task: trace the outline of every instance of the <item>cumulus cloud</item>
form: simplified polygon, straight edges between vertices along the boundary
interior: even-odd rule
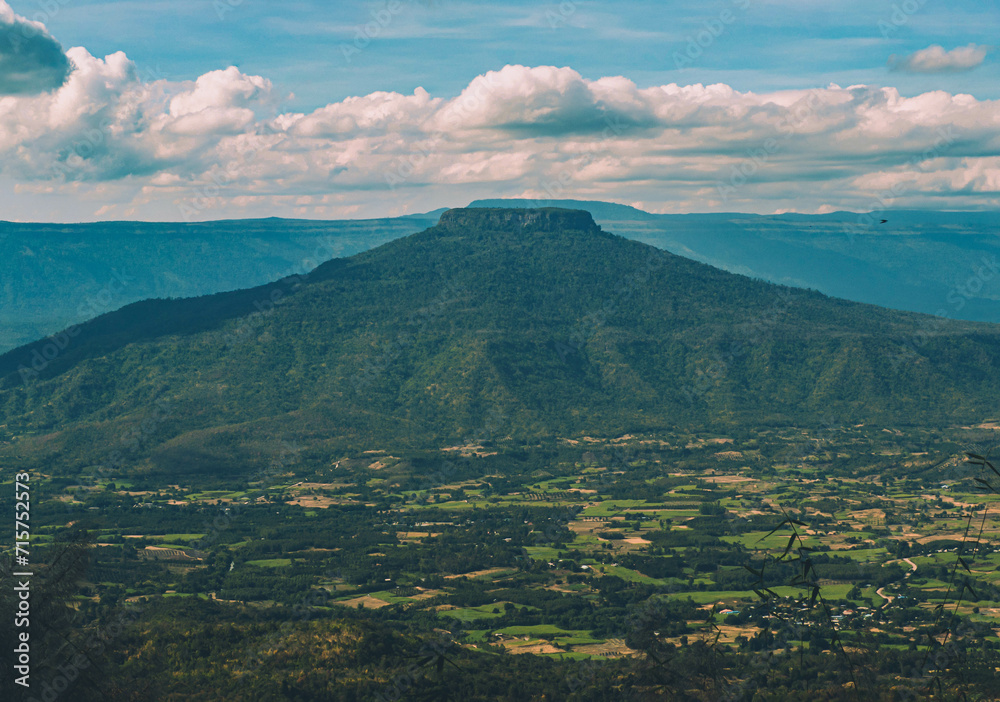
[[[76,68],[64,85],[54,93],[0,101],[0,155],[5,160],[2,169],[24,180],[113,181],[132,176],[179,172],[189,175],[211,169],[231,142],[250,139],[260,123],[255,108],[266,109],[271,101],[271,83],[262,77],[244,75],[235,68],[209,73],[191,82],[154,81],[146,84],[139,79],[134,63],[121,51],[101,59],[78,47],[67,52]]]
[[[647,100],[631,81],[624,78],[608,78],[593,82],[584,80],[580,74],[568,67],[560,68],[545,66],[534,68],[515,65],[478,77],[454,100],[441,111],[439,124],[470,129],[497,129],[523,135],[553,136],[601,131],[614,122],[624,122],[631,126],[653,124],[654,117]]]
[[[33,95],[58,88],[64,84],[72,69],[71,63],[61,46],[48,32],[43,24],[18,16],[4,0],[0,0],[0,95]]]
[[[948,51],[939,45],[934,45],[904,57],[893,55],[889,60],[889,64],[892,69],[906,72],[931,74],[936,73],[953,73],[971,70],[981,65],[984,61],[989,50],[987,46],[978,46],[974,43]]]
[[[270,96],[272,86],[270,81],[258,76],[248,76],[243,74],[234,66],[225,70],[215,71],[203,75],[196,80],[193,86],[172,98],[169,105],[169,113],[174,117],[206,112],[217,109],[245,108]]]
[[[483,196],[641,200],[657,210],[814,209],[835,202],[840,210],[865,208],[880,188],[899,206],[914,205],[922,196],[950,206],[1000,206],[1000,102],[937,91],[906,98],[893,88],[856,86],[763,93],[741,92],[726,85],[667,85],[642,88],[622,76],[588,80],[571,68],[510,66],[475,78],[457,97],[433,96],[419,87],[410,95],[386,91],[344,99],[308,113],[275,113],[274,88],[267,79],[230,68],[182,82],[140,80],[131,61],[121,52],[100,59],[77,47],[67,53],[77,68],[62,87],[51,93],[0,99],[0,176],[16,179],[25,194],[39,194],[44,186],[62,196],[120,198],[113,213],[146,212],[167,219],[278,214],[321,217],[385,214],[395,208],[421,210]]]
[[[305,137],[322,138],[333,138],[366,133],[383,133],[415,126],[418,130],[422,122],[432,116],[443,101],[441,98],[433,98],[422,88],[417,88],[412,96],[391,92],[376,92],[364,97],[350,97],[339,103],[332,104],[318,110],[297,122],[294,128],[295,134]]]

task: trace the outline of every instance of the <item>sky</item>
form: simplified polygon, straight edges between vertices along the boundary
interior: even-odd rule
[[[1000,203],[1000,61],[995,47],[1000,5],[992,0],[775,0],[476,2],[453,0],[388,0],[377,2],[226,0],[0,0],[0,221],[199,220],[271,216],[329,219],[398,216],[495,197],[599,199],[624,203],[655,212],[817,212],[920,208],[956,210],[995,209]]]

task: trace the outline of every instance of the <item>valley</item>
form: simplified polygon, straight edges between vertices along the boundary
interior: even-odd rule
[[[473,444],[415,453],[377,450],[340,458],[324,469],[289,461],[258,481],[193,480],[164,487],[155,479],[135,475],[86,487],[52,476],[35,486],[46,495],[40,539],[64,529],[67,509],[80,516],[73,525],[94,535],[92,571],[76,600],[81,609],[146,607],[152,602],[186,598],[263,612],[307,608],[310,619],[359,615],[391,627],[441,637],[471,652],[530,654],[567,662],[642,660],[652,637],[658,646],[684,646],[695,640],[752,652],[763,628],[781,622],[789,650],[799,646],[833,655],[834,637],[859,661],[876,650],[929,651],[926,633],[951,616],[963,621],[969,641],[988,650],[1000,649],[1000,511],[990,512],[998,499],[975,489],[978,472],[963,462],[961,447],[995,442],[996,427],[987,424],[938,432],[859,426],[829,426],[818,431],[787,427],[730,436],[690,433],[557,440],[553,445],[515,447],[498,435]],[[796,545],[809,548],[825,609],[805,606],[811,587],[798,583],[786,549],[791,531],[779,526],[787,515],[801,522]],[[975,592],[959,594],[959,553],[968,565]],[[753,574],[768,559],[773,570],[762,580]]]
[[[85,648],[108,682],[81,677],[78,694],[127,697],[135,689],[213,690],[220,699],[390,699],[507,694],[575,700],[654,698],[664,686],[706,702],[762,689],[789,700],[804,686],[842,700],[857,690],[993,694],[992,672],[1000,661],[1000,530],[995,475],[984,463],[997,445],[1000,339],[995,325],[941,320],[854,303],[734,275],[604,232],[585,211],[540,210],[450,210],[430,229],[261,287],[191,299],[142,301],[82,325],[72,343],[28,374],[23,359],[46,349],[44,340],[0,356],[0,460],[31,477],[33,558],[38,558],[47,635]],[[114,626],[113,647],[90,644]]]

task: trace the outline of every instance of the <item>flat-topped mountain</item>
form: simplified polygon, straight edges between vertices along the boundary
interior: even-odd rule
[[[784,215],[718,214],[658,215],[617,203],[567,200],[496,200],[476,201],[474,207],[535,209],[544,206],[588,211],[607,230],[725,270],[785,285],[818,290],[834,297],[965,320],[1000,322],[1000,212],[886,212],[873,214]],[[442,211],[391,219],[337,221],[270,219],[179,223],[110,222],[87,224],[31,224],[0,222],[0,353],[140,300],[205,295],[259,285],[282,276],[306,271],[331,258],[352,255],[435,225]]]
[[[567,200],[555,200],[535,201],[523,199],[501,199],[497,198],[476,200],[469,204],[468,208],[521,208],[534,209],[550,207],[563,209],[582,210],[591,214],[596,221],[651,221],[659,219],[662,215],[656,215],[628,205],[599,201]]]
[[[137,436],[128,453],[129,466],[150,470],[242,472],[269,460],[281,441],[297,442],[309,457],[324,461],[347,449],[448,446],[487,439],[534,442],[560,437],[603,436],[685,427],[718,427],[865,422],[946,425],[989,417],[1000,387],[1000,326],[952,322],[848,302],[734,275],[601,230],[586,212],[563,210],[462,209],[445,212],[438,225],[352,257],[330,261],[309,274],[251,289],[199,298],[140,302],[80,326],[60,349],[48,340],[0,355],[0,411],[3,415],[0,456],[11,463],[45,460],[50,466],[80,469],[106,461],[122,435]]]
[[[438,223],[440,227],[450,229],[465,228],[468,233],[498,231],[514,231],[518,230],[562,232],[575,231],[598,233],[600,229],[589,212],[555,207],[519,210],[511,208],[472,207],[449,210],[442,214]]]

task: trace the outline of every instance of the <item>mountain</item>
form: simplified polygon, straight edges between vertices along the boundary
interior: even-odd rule
[[[571,206],[591,212],[597,222],[621,235],[733,272],[777,283],[816,290],[832,296],[903,310],[927,313],[953,319],[1000,323],[1000,212],[954,212],[887,210],[868,215],[846,212],[817,215],[761,215],[730,213],[655,215],[623,205],[557,200],[490,200],[493,207]]]
[[[589,212],[596,221],[657,221],[662,215],[652,214],[631,206],[615,203],[599,201],[567,200],[551,200],[537,201],[525,199],[480,199],[469,204],[467,208],[508,208],[529,209],[541,207],[580,210]]]
[[[291,273],[300,273],[334,257],[349,256],[434,225],[444,210],[391,219],[330,221],[272,219],[185,223],[112,222],[72,225],[0,223],[0,353],[137,301],[153,298],[190,297],[252,287]],[[854,231],[860,216],[852,213],[765,216],[742,214],[655,215],[626,205],[596,201],[548,200],[542,205],[589,211],[598,223],[615,233],[733,272],[791,286],[814,289],[835,297],[958,319],[1000,322],[1000,213],[968,213],[890,211],[877,216],[889,221]],[[473,206],[527,208],[537,204],[529,200],[479,200]]]
[[[155,300],[133,304],[78,327],[75,335],[29,345],[0,356],[0,457],[13,466],[31,462],[71,472],[107,462],[116,453],[143,470],[245,472],[263,464],[281,441],[297,443],[313,461],[330,461],[348,451],[450,446],[493,439],[520,443],[696,427],[818,426],[835,422],[949,426],[993,415],[1000,384],[1000,326],[948,321],[840,300],[728,273],[604,231],[585,212],[554,209],[461,209],[447,211],[436,226],[365,252],[325,263],[305,277],[291,277],[257,288],[183,300]]]
[[[152,298],[189,297],[259,285],[287,274],[304,272],[331,258],[350,255],[431,226],[440,216],[440,212],[393,219],[342,221],[322,221],[271,219],[187,223],[109,222],[73,225],[0,223],[0,353],[137,301]]]

